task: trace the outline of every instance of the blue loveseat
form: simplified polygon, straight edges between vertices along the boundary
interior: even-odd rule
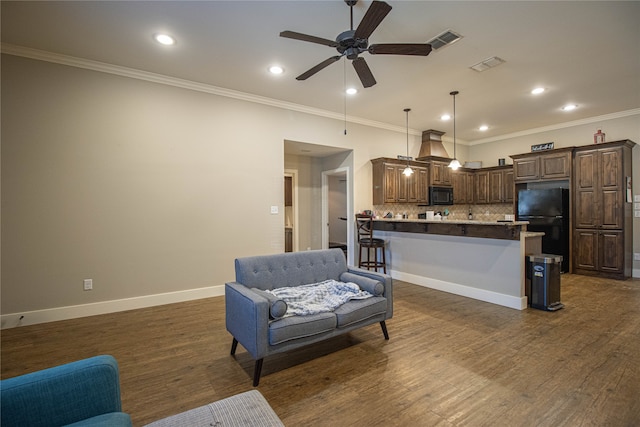
[[[255,361],[253,385],[259,384],[263,360],[266,356],[287,351],[336,336],[373,323],[380,323],[385,339],[389,339],[385,321],[393,316],[392,278],[388,275],[353,267],[348,267],[342,249],[330,249],[240,258],[235,260],[236,281],[225,283],[226,328],[233,337],[231,355],[235,354],[238,342],[249,352]],[[327,280],[354,283],[375,296],[366,299],[349,301],[330,312],[282,317],[283,303],[264,291],[284,287],[294,287],[322,282]]]
[[[113,356],[102,355],[0,381],[0,426],[5,427],[111,427],[132,426],[129,414],[121,412],[121,405],[118,366]],[[151,427],[204,426],[247,427],[283,427],[283,424],[266,400],[257,390],[251,390],[147,424]]]
[[[130,416],[122,412],[121,405],[119,376],[117,362],[112,356],[102,355],[0,381],[0,424],[4,427],[21,426],[38,427],[71,425],[75,427],[86,426],[102,426],[109,427],[132,426]]]

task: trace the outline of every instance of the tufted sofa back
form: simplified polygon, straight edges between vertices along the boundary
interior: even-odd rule
[[[289,287],[315,283],[330,279],[339,280],[340,274],[348,270],[343,251],[339,249],[328,249],[269,255],[240,258],[235,260],[236,281],[248,287],[258,288],[266,290],[282,287]]]

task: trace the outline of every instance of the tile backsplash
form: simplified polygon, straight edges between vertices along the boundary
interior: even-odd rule
[[[469,210],[471,210],[474,220],[485,221],[493,221],[505,219],[505,215],[514,215],[514,208],[512,204],[489,204],[467,205],[433,206],[418,206],[415,204],[406,204],[394,203],[392,204],[374,205],[373,208],[374,215],[382,217],[389,211],[392,215],[401,214],[407,214],[409,219],[417,219],[419,213],[423,213],[427,211],[444,212],[447,208],[449,211],[449,219],[454,220],[464,220],[468,219]]]

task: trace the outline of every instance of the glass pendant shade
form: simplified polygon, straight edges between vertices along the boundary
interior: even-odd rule
[[[452,170],[456,170],[461,167],[461,166],[460,162],[456,159],[454,158],[450,163],[448,167],[452,169]]]
[[[412,175],[414,173],[413,169],[409,166],[407,164],[407,167],[403,170],[403,174],[408,177]]]

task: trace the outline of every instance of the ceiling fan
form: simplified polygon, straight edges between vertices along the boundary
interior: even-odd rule
[[[405,44],[401,43],[389,44],[375,44],[369,45],[368,40],[370,36],[390,11],[392,7],[383,1],[373,1],[356,30],[353,29],[353,7],[359,0],[343,0],[350,7],[351,15],[351,29],[343,32],[337,36],[335,41],[291,31],[284,31],[279,34],[282,37],[330,46],[336,48],[339,54],[331,57],[313,67],[297,77],[296,80],[305,80],[345,56],[351,60],[354,68],[365,88],[375,85],[376,81],[364,58],[359,56],[362,52],[367,52],[373,55],[384,54],[428,56],[432,49],[431,44]]]

